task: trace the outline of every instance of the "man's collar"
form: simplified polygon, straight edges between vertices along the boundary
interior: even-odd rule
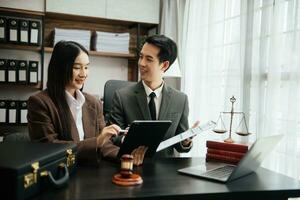
[[[153,91],[150,87],[149,88],[143,80],[142,83],[144,87],[147,97],[148,96],[153,92],[155,93],[157,98],[161,95],[164,84],[165,84],[163,80],[162,83],[158,88]]]

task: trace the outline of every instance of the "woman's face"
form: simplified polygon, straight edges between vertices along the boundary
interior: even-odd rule
[[[70,92],[72,94],[74,94],[76,89],[81,89],[83,86],[86,79],[88,75],[89,59],[88,55],[85,52],[81,51],[79,55],[76,58],[74,62],[73,68],[73,72],[72,79],[68,85],[66,86],[66,90]]]

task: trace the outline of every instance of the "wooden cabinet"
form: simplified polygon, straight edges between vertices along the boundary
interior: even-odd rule
[[[159,22],[159,5],[160,1],[158,0],[107,0],[107,9],[106,18],[112,19],[123,20],[139,22],[146,23],[158,24]]]
[[[106,16],[106,0],[87,0],[89,1],[81,0],[71,0],[73,1],[67,0],[46,0],[46,12],[50,12],[75,15],[83,16],[98,17],[105,18]]]
[[[159,24],[159,12],[160,0],[88,0],[90,1],[82,0],[46,0],[46,12],[52,12],[83,16],[96,17],[118,20],[137,22],[155,24]]]

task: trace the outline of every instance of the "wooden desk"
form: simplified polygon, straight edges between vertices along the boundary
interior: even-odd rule
[[[204,159],[198,158],[175,158],[171,159],[161,159],[153,161],[146,161],[142,167],[135,168],[142,176],[144,183],[138,186],[125,187],[114,185],[111,180],[113,175],[119,171],[119,164],[102,161],[100,168],[84,167],[79,168],[76,175],[70,179],[69,185],[63,189],[55,190],[47,190],[37,197],[37,199],[121,199],[136,198],[140,199],[144,198],[153,199],[151,198],[168,199],[232,199],[286,199],[289,197],[300,197],[300,181],[298,181],[263,168],[259,168],[257,172],[229,183],[224,184],[179,174],[177,169],[193,165],[199,165],[204,163]]]

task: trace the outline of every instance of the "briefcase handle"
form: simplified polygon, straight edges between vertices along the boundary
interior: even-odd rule
[[[68,182],[69,178],[69,174],[67,166],[65,163],[61,163],[60,165],[59,163],[59,167],[61,167],[64,171],[64,176],[56,180],[55,179],[52,174],[51,171],[43,171],[41,174],[41,176],[47,176],[49,181],[51,182],[54,187],[58,188],[62,187]]]

